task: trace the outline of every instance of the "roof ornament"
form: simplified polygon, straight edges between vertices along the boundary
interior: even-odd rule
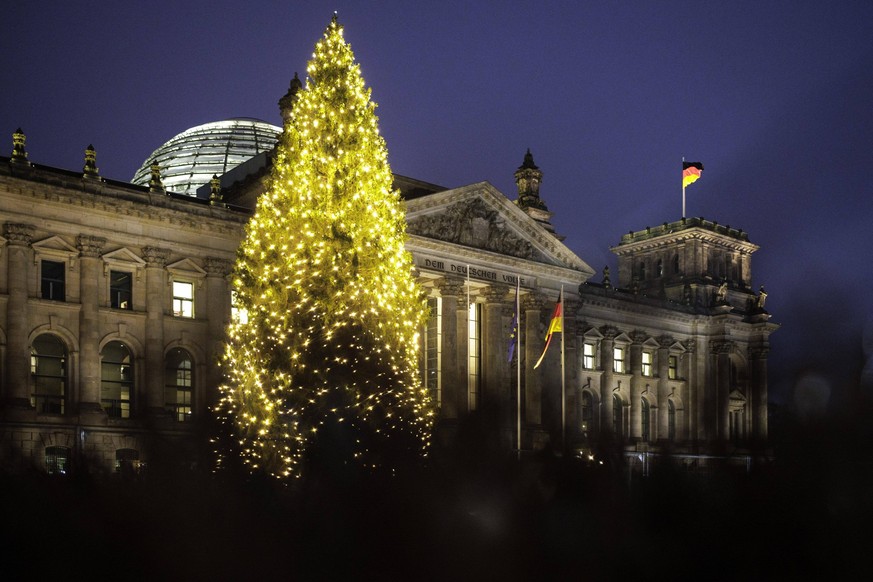
[[[209,200],[211,205],[216,206],[223,205],[223,197],[221,193],[221,187],[220,178],[214,174],[210,182],[210,198]]]
[[[83,178],[88,178],[99,179],[99,171],[96,164],[96,151],[93,146],[94,145],[89,144],[85,151],[85,161],[83,169]]]
[[[517,170],[514,175],[518,189],[518,196],[517,203],[519,207],[524,208],[532,207],[543,210],[548,210],[546,206],[540,198],[539,193],[539,189],[543,174],[535,164],[530,149],[527,149],[523,163]]]
[[[161,171],[160,165],[155,161],[150,167],[151,177],[149,184],[149,191],[152,192],[166,193],[166,192],[162,183],[160,170]]]

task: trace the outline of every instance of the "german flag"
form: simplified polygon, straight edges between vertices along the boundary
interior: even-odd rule
[[[546,336],[544,349],[539,359],[534,366],[534,370],[541,364],[549,347],[552,337],[554,333],[563,333],[563,310],[562,306],[563,300],[563,290],[556,305]]]
[[[694,182],[699,179],[703,170],[703,164],[699,162],[683,162],[682,171],[682,183],[683,189]]]

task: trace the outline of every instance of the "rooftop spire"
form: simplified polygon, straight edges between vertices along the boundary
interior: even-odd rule
[[[543,174],[535,164],[530,149],[527,149],[523,163],[515,173],[515,177],[518,189],[518,198],[517,203],[519,207],[524,208],[532,207],[543,210],[548,210],[546,206],[539,196],[539,188]]]
[[[26,138],[21,128],[18,128],[13,134],[13,148],[11,157],[11,161],[15,163],[27,164],[27,154],[25,146]]]
[[[99,171],[96,164],[96,152],[93,145],[89,144],[85,151],[85,161],[83,169],[83,177],[88,178],[99,178]]]
[[[287,123],[290,119],[293,104],[299,91],[302,89],[303,85],[298,76],[296,71],[290,83],[288,91],[279,101],[280,112],[284,123]]]

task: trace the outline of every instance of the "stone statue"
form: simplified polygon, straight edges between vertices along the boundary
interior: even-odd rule
[[[763,310],[765,303],[767,295],[763,286],[759,287],[759,292],[756,299],[756,308]]]

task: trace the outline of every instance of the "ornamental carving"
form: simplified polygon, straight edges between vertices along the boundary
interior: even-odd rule
[[[534,250],[530,242],[519,237],[510,231],[500,213],[490,207],[479,198],[466,202],[460,202],[446,208],[444,212],[410,219],[407,225],[407,232],[417,235],[476,248],[483,249],[515,257],[529,259],[534,257]]]
[[[436,285],[440,292],[440,295],[444,297],[448,296],[455,297],[460,297],[465,294],[465,283],[463,279],[451,278],[446,277],[437,282]]]
[[[142,250],[143,258],[146,262],[148,267],[157,267],[162,268],[166,265],[169,254],[169,250],[157,247],[150,247],[143,247]]]
[[[601,328],[600,332],[603,336],[604,340],[612,341],[618,336],[620,332],[617,328],[613,326],[606,325]]]
[[[730,341],[710,341],[710,347],[711,353],[716,354],[729,354],[734,346],[734,342]]]
[[[99,257],[106,242],[106,238],[87,235],[79,235],[77,238],[77,247],[81,256],[94,258]]]
[[[205,269],[208,275],[211,276],[223,277],[228,275],[231,271],[233,267],[233,263],[230,261],[225,259],[210,257],[205,258]]]
[[[501,303],[505,299],[509,289],[507,286],[499,285],[491,285],[485,290],[483,294],[486,300],[486,303],[493,303],[491,304]]]
[[[644,332],[639,330],[635,330],[630,333],[631,339],[633,343],[640,344],[646,341],[649,336]]]
[[[544,305],[544,298],[541,294],[535,293],[528,293],[521,298],[521,302],[523,310],[528,311],[540,311]]]
[[[665,348],[670,348],[675,342],[674,338],[669,335],[662,335],[657,338],[658,344],[659,342],[660,347]]]
[[[10,244],[27,246],[31,244],[34,234],[34,226],[25,224],[6,223],[4,226],[4,236]]]

